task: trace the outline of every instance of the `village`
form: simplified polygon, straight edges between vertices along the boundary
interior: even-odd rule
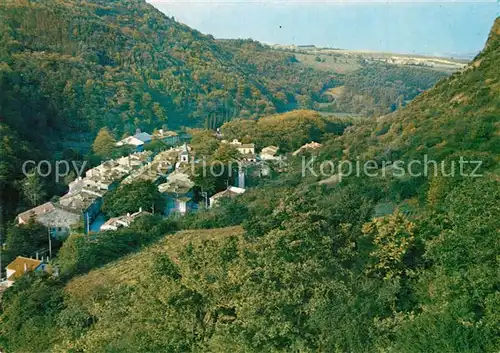
[[[48,229],[48,249],[35,254],[32,258],[19,256],[6,267],[6,278],[0,281],[0,287],[6,288],[12,286],[16,280],[29,271],[44,271],[52,256],[51,240],[63,241],[75,231],[91,236],[101,232],[116,231],[121,228],[128,228],[135,220],[145,215],[158,214],[165,218],[175,215],[181,217],[188,213],[217,206],[221,199],[237,197],[247,191],[247,180],[252,177],[262,178],[270,175],[271,164],[282,165],[288,156],[279,154],[279,146],[269,146],[262,148],[258,154],[254,143],[243,143],[236,139],[226,141],[219,130],[215,133],[220,145],[232,146],[238,153],[238,170],[235,176],[227,180],[225,189],[211,194],[201,189],[202,200],[195,200],[196,183],[193,181],[194,167],[202,163],[204,156],[199,156],[189,143],[191,136],[161,129],[149,134],[138,129],[135,134],[117,142],[116,147],[128,146],[132,152],[122,157],[105,161],[69,183],[67,193],[60,197],[57,202],[47,202],[19,214],[16,218],[17,225],[26,225],[31,222],[37,222]],[[123,185],[131,184],[138,181],[145,181],[153,183],[161,194],[164,201],[162,209],[144,209],[139,207],[136,212],[108,218],[102,211],[103,202],[105,195]],[[170,148],[155,152],[145,150],[145,146],[154,141],[162,141]],[[321,147],[320,143],[312,142],[303,146],[290,155],[295,156],[307,150],[313,150]]]

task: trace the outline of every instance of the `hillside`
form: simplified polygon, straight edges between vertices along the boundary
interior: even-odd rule
[[[373,125],[367,125],[343,137],[346,149],[346,157],[351,158],[358,155],[379,159],[414,158],[427,154],[438,159],[460,154],[479,157],[490,163],[496,163],[500,154],[500,70],[497,64],[500,59],[500,37],[499,30],[500,20],[497,18],[484,50],[466,68],[439,82],[436,86],[420,95],[405,108],[377,119]]]

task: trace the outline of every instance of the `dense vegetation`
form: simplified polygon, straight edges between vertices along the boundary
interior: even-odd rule
[[[328,119],[321,116],[318,112],[305,110],[298,110],[288,113],[275,115],[263,118],[256,121],[252,120],[234,120],[223,125],[221,130],[225,139],[229,140],[238,139],[245,143],[254,143],[258,149],[273,145],[279,147],[282,153],[292,152],[299,148],[303,145],[312,141],[320,142],[327,139],[333,135],[340,136],[351,123],[345,120]]]
[[[329,108],[342,112],[356,113],[367,116],[378,116],[390,113],[403,106],[408,102],[424,91],[432,87],[439,79],[447,76],[446,74],[423,68],[407,67],[402,67],[394,65],[382,64],[374,64],[362,68],[346,76],[344,80],[343,90],[334,104]]]
[[[131,229],[89,237],[73,235],[62,247],[55,263],[61,274],[56,278],[38,274],[27,275],[1,297],[0,347],[8,352],[158,352],[393,352],[494,353],[500,349],[500,303],[498,273],[500,215],[499,159],[500,147],[500,19],[496,20],[484,52],[464,71],[444,80],[400,111],[380,119],[355,126],[337,126],[340,132],[321,136],[324,146],[318,160],[406,161],[429,155],[432,159],[449,161],[464,158],[483,161],[480,179],[461,176],[398,177],[388,172],[375,177],[350,177],[338,182],[318,183],[322,178],[309,175],[303,177],[300,158],[290,160],[287,172],[240,197],[222,202],[220,206],[182,219],[141,218]],[[292,151],[295,146],[288,133],[301,140],[301,132],[286,128],[286,136],[272,126],[283,123],[283,115],[255,121],[234,121],[225,126],[226,134],[241,134],[264,145],[270,142],[264,134],[268,130],[283,141],[282,148]],[[303,112],[285,123],[312,131],[328,123],[312,113]],[[226,156],[232,152],[209,145],[206,150]],[[192,142],[202,145],[208,134]],[[161,238],[178,229],[185,230]]]

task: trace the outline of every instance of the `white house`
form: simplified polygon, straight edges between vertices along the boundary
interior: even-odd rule
[[[246,189],[230,186],[225,190],[216,194],[211,197],[210,198],[210,207],[214,207],[219,201],[220,199],[228,197],[230,198],[238,196],[245,193]]]
[[[233,141],[229,143],[232,146],[240,152],[240,154],[244,155],[255,155],[255,145],[253,144],[244,144],[239,141],[236,139],[233,140]]]
[[[270,146],[263,148],[260,154],[260,159],[263,160],[274,160],[278,158],[277,156],[278,150],[279,152],[279,147],[273,146]]]
[[[117,148],[118,147],[125,146],[132,146],[136,148],[137,150],[141,150],[143,148],[144,144],[145,143],[141,140],[133,136],[129,136],[116,143]]]
[[[143,211],[141,207],[138,212],[132,214],[128,213],[129,214],[119,217],[111,218],[100,227],[100,231],[115,231],[122,227],[128,228],[138,217],[149,214],[151,213]]]

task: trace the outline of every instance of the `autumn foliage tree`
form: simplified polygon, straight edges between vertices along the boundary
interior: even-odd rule
[[[103,158],[110,157],[115,147],[116,139],[112,135],[107,128],[102,128],[96,137],[92,146],[92,149],[95,154]]]

